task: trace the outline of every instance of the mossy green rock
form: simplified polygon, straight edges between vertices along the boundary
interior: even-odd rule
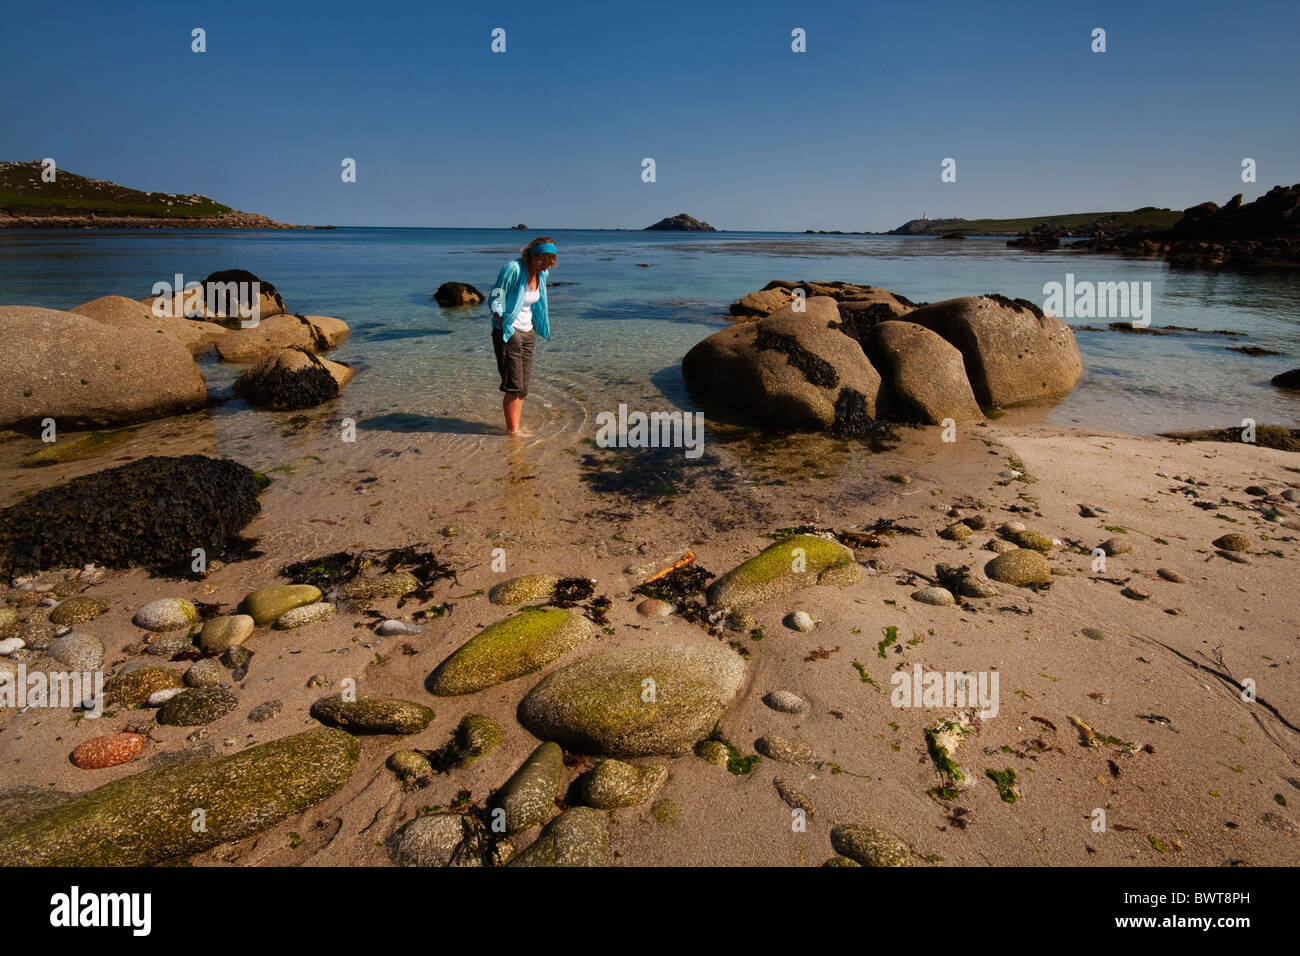
[[[906,844],[885,831],[867,825],[847,824],[834,827],[831,832],[831,843],[836,852],[863,866],[878,867],[898,867],[909,866],[910,852]]]
[[[533,843],[511,861],[510,866],[568,867],[603,867],[609,864],[609,842],[608,821],[605,813],[588,807],[572,807],[564,812],[544,828]]]
[[[24,458],[21,463],[22,467],[38,467],[80,460],[99,454],[131,438],[134,434],[134,430],[124,429],[119,431],[105,432],[96,431],[84,434],[60,443],[48,445]]]
[[[410,572],[394,572],[354,580],[340,587],[339,592],[340,598],[353,601],[369,600],[387,597],[401,597],[420,588],[420,581]]]
[[[164,598],[149,603],[139,609],[132,620],[135,625],[150,631],[161,632],[187,629],[200,621],[200,615],[194,603],[185,598]]]
[[[1051,568],[1045,557],[1036,551],[1019,548],[999,555],[987,564],[985,568],[986,576],[991,580],[1020,586],[1047,583],[1051,576]]]
[[[469,694],[535,672],[563,656],[589,639],[594,631],[592,624],[583,616],[572,611],[558,608],[524,610],[489,626],[454,652],[431,674],[426,683],[428,691],[439,696]]]
[[[159,724],[178,726],[201,726],[212,722],[234,710],[239,702],[235,695],[220,687],[202,687],[186,690],[168,699],[159,709],[157,719]]]
[[[80,596],[70,598],[60,603],[50,612],[49,621],[59,627],[70,627],[89,622],[103,613],[109,608],[107,602],[100,599],[87,596]]]
[[[257,833],[285,817],[302,812],[338,789],[352,772],[360,752],[356,740],[340,731],[323,728],[253,747],[234,755],[217,758],[198,757],[110,782],[14,826],[0,825],[0,865],[109,866],[145,866],[198,853],[213,846]],[[195,832],[193,810],[203,809],[205,828]]]
[[[432,775],[432,768],[428,759],[418,751],[409,749],[397,751],[390,755],[385,764],[400,778],[405,779],[415,779]]]
[[[550,599],[553,595],[559,579],[553,575],[533,574],[513,578],[493,586],[489,591],[489,601],[494,604],[516,606],[532,600]]]
[[[276,585],[257,590],[246,596],[242,606],[244,612],[253,618],[257,626],[269,625],[286,612],[294,608],[310,604],[320,600],[323,592],[311,585]]]
[[[548,741],[540,745],[508,780],[492,801],[492,807],[504,810],[506,833],[516,833],[546,822],[556,811],[555,798],[558,794],[564,770],[563,751],[556,743]]]
[[[212,618],[205,623],[197,641],[198,646],[207,654],[220,655],[230,647],[243,644],[252,634],[255,626],[254,620],[250,615],[238,614]]]
[[[639,805],[649,800],[668,779],[668,767],[661,765],[638,767],[613,758],[601,762],[596,768],[579,777],[575,784],[577,795],[584,804],[593,808],[605,810]]]
[[[821,865],[824,867],[861,867],[861,864],[849,858],[842,856],[834,856]]]
[[[1227,551],[1236,552],[1245,552],[1250,550],[1252,542],[1250,538],[1243,534],[1237,533],[1228,533],[1213,541],[1214,546]]]
[[[1026,529],[1010,535],[1010,539],[1021,548],[1035,551],[1046,554],[1054,548],[1054,541],[1052,537],[1032,529]]]
[[[567,749],[613,756],[678,755],[688,752],[697,741],[707,738],[746,682],[744,659],[725,646],[713,643],[643,647],[602,653],[570,664],[545,678],[519,703],[519,721],[539,738],[555,740]]]
[[[128,672],[115,675],[106,680],[104,686],[105,696],[110,700],[128,708],[142,707],[153,693],[166,689],[181,688],[185,686],[182,675],[173,670],[159,667],[144,667]]]
[[[464,769],[471,766],[484,756],[496,749],[504,739],[504,734],[499,724],[491,718],[481,714],[469,714],[462,718],[454,734],[452,745],[448,758],[451,765],[459,769]]]
[[[319,721],[356,734],[411,734],[421,732],[434,717],[434,711],[415,702],[369,694],[357,694],[355,700],[347,701],[341,694],[320,698],[310,707],[310,716]]]
[[[857,583],[863,574],[851,550],[837,542],[810,535],[792,535],[774,544],[719,578],[708,588],[708,600],[711,605],[741,607],[760,604],[816,584],[844,587]]]

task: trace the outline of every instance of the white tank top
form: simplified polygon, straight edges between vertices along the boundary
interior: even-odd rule
[[[535,290],[526,288],[523,301],[513,323],[513,328],[518,331],[531,331],[533,327],[531,309],[532,305],[537,302],[540,296],[540,289]]]

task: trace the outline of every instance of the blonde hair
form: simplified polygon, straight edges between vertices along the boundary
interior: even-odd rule
[[[555,253],[539,253],[535,254],[531,251],[540,244],[555,242],[551,237],[538,237],[533,240],[520,251],[526,262],[531,258],[537,261],[543,271],[554,267],[558,259]]]

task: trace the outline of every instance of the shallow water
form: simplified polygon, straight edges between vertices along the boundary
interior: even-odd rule
[[[524,422],[542,439],[592,437],[595,415],[623,403],[646,411],[693,406],[683,386],[678,362],[694,343],[727,323],[727,304],[775,278],[853,281],[886,287],[919,302],[991,292],[1043,302],[1043,284],[1073,273],[1078,281],[1150,281],[1153,295],[1151,325],[1234,331],[1238,337],[1187,332],[1158,336],[1081,330],[1076,333],[1087,370],[1075,392],[1048,414],[1048,421],[1144,434],[1185,427],[1221,427],[1245,419],[1294,425],[1300,417],[1300,397],[1269,386],[1269,377],[1300,364],[1300,276],[1173,270],[1162,262],[1069,252],[1022,253],[993,238],[952,242],[921,238],[754,233],[689,234],[572,230],[551,232],[561,248],[560,263],[549,278],[553,341],[540,345]],[[293,311],[342,317],[353,333],[331,356],[358,366],[358,374],[337,404],[308,414],[309,420],[355,418],[360,432],[438,434],[449,447],[471,451],[499,434],[499,396],[485,308],[442,310],[429,296],[444,281],[467,281],[487,293],[499,268],[533,232],[430,229],[342,229],[309,231],[11,231],[0,233],[0,303],[66,308],[107,293],[140,297],[178,272],[191,281],[218,269],[245,268],[275,284]],[[233,400],[213,411],[218,452],[255,451],[265,441],[283,442],[280,426],[265,428],[266,417]],[[226,390],[240,370],[208,359],[203,366],[212,387]],[[1286,354],[1251,358],[1226,350],[1231,345],[1260,345]],[[1073,326],[1106,326],[1108,319],[1068,319]]]

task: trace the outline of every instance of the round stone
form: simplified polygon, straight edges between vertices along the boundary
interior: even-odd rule
[[[953,594],[945,588],[939,587],[928,587],[912,592],[911,598],[919,603],[936,606],[951,606],[957,603]]]
[[[274,621],[273,628],[277,630],[283,630],[294,629],[312,624],[321,622],[330,618],[336,613],[336,606],[322,601],[288,610]]]
[[[640,615],[648,617],[664,617],[670,615],[672,611],[672,606],[666,602],[653,598],[647,598],[638,603],[636,610]]]
[[[116,733],[93,738],[82,743],[73,750],[71,757],[73,763],[80,768],[88,770],[107,768],[129,762],[139,756],[143,751],[145,740],[143,736],[133,733]]]
[[[86,596],[68,598],[53,609],[49,616],[50,622],[59,627],[71,627],[88,622],[105,612],[108,608],[108,603],[100,599]]]
[[[986,576],[994,581],[1021,586],[1047,583],[1051,577],[1051,568],[1045,557],[1037,551],[1024,549],[1016,549],[999,555],[987,564],[985,570]]]
[[[1251,541],[1246,535],[1238,533],[1230,533],[1222,536],[1213,542],[1214,546],[1226,551],[1237,552],[1245,552],[1250,550],[1251,545]]]
[[[135,625],[149,631],[162,632],[186,629],[199,622],[200,616],[196,607],[191,601],[183,598],[165,598],[148,603],[139,609],[133,619]]]
[[[782,689],[769,691],[763,698],[763,702],[770,708],[780,712],[792,714],[800,714],[808,711],[808,704],[803,698],[791,691]]]
[[[784,624],[791,629],[803,633],[811,632],[817,626],[817,621],[811,615],[804,611],[795,611],[787,615],[784,620]]]
[[[254,620],[250,615],[239,614],[216,617],[206,621],[196,643],[206,654],[219,655],[232,646],[243,644],[252,634],[254,629]]]

